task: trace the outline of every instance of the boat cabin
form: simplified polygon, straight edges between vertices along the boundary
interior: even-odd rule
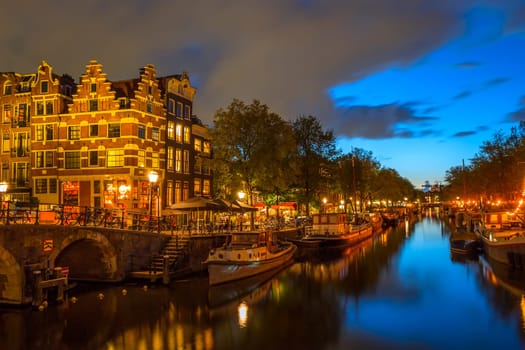
[[[257,247],[264,246],[272,240],[270,232],[237,232],[231,234],[231,242],[230,242],[233,247]]]

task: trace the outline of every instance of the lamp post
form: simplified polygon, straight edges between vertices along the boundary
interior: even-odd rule
[[[245,199],[245,194],[242,190],[237,193],[237,194],[240,201],[243,201],[244,197]],[[240,223],[239,228],[240,226],[240,231],[242,231],[243,222],[244,216],[243,218],[244,214],[242,211],[241,216]]]
[[[153,187],[156,182],[157,182],[158,178],[158,173],[154,171],[152,171],[148,174],[149,186],[149,226],[151,229],[153,209],[152,207],[153,205]]]

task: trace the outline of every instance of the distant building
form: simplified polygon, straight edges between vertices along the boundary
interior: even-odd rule
[[[42,61],[36,74],[2,73],[0,77],[2,120],[2,143],[0,149],[1,180],[8,183],[8,199],[28,202],[33,196],[41,203],[138,209],[148,209],[150,200],[156,210],[196,195],[210,195],[212,173],[208,170],[204,173],[198,165],[211,156],[207,129],[197,117],[192,117],[193,101],[196,91],[191,85],[187,73],[159,78],[153,65],[147,65],[141,69],[139,78],[112,82],[97,61],[91,60],[77,85],[69,75],[57,76],[50,65]],[[157,183],[150,184],[148,174],[153,171],[158,174]]]

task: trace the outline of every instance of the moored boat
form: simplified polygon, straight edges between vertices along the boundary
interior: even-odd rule
[[[509,266],[521,269],[525,269],[525,228],[521,227],[515,227],[496,229],[492,229],[483,227],[478,230],[485,255],[492,260],[509,265]]]
[[[280,267],[292,260],[297,247],[293,244],[289,242],[274,241],[272,232],[236,232],[231,234],[229,241],[222,247],[211,250],[205,262],[207,266],[209,278],[209,284],[214,285],[243,279],[275,269]]]

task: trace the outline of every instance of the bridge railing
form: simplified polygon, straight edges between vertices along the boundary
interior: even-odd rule
[[[130,211],[120,208],[111,208],[49,204],[41,204],[25,203],[14,201],[2,201],[0,209],[0,225],[21,224],[73,225],[103,227],[153,232],[172,231],[177,228],[173,225],[174,220],[169,216],[164,216],[160,217],[147,214],[145,211]]]

